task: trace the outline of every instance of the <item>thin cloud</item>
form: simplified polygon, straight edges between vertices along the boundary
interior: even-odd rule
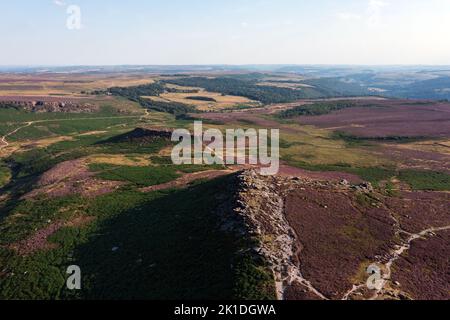
[[[381,0],[370,0],[369,5],[367,10],[368,18],[367,22],[369,26],[374,27],[381,25],[382,21],[383,8],[387,7],[390,4],[386,2]]]
[[[389,6],[389,3],[381,0],[369,0],[366,11],[362,13],[348,12],[339,12],[336,16],[339,20],[348,21],[360,21],[364,20],[369,27],[376,27],[382,25],[383,12],[385,7]]]
[[[337,18],[341,20],[348,21],[357,20],[361,20],[362,18],[362,16],[358,14],[347,12],[342,12],[337,14]]]
[[[66,3],[60,0],[53,0],[53,3],[58,6],[65,6],[66,4]]]

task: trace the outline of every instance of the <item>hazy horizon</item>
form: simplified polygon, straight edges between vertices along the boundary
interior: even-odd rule
[[[450,65],[450,43],[446,41],[450,27],[450,2],[443,0],[352,0],[334,1],[330,0],[308,1],[289,0],[269,1],[265,0],[193,1],[132,0],[125,3],[100,0],[95,1],[79,0],[22,0],[0,3],[0,9],[4,17],[0,22],[3,49],[0,53],[0,66],[54,66],[181,65],[332,65],[375,66],[435,66]]]
[[[251,64],[229,64],[225,63],[211,64],[170,64],[128,64],[123,64],[52,64],[18,64],[16,65],[0,64],[0,67],[31,67],[29,68],[38,67],[49,67],[53,68],[64,67],[187,67],[191,66],[204,67],[224,66],[239,67],[248,67],[252,66],[256,67],[263,66],[291,66],[332,67],[381,67],[379,68],[388,67],[398,67],[402,68],[415,67],[450,67],[450,64],[338,64],[334,63],[324,64],[320,64],[286,63],[273,63]]]

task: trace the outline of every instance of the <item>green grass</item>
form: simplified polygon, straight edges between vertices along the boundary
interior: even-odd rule
[[[10,136],[8,140],[15,141],[19,141],[28,139],[32,139],[34,140],[54,136],[61,136],[79,134],[92,131],[100,130],[119,125],[131,126],[139,119],[137,118],[114,118],[106,119],[102,118],[98,119],[87,119],[65,120],[53,120],[41,123],[36,123],[28,127],[23,128],[16,133]]]
[[[101,141],[95,144],[95,147],[101,149],[103,153],[120,154],[152,154],[156,153],[165,147],[171,145],[170,141],[160,138],[148,143],[144,143],[122,142],[115,143],[103,142]]]
[[[246,253],[238,262],[236,268],[235,285],[233,297],[239,300],[274,300],[275,298],[273,283],[273,277],[267,268],[264,261],[262,261]]]
[[[17,122],[40,121],[54,120],[63,119],[78,119],[98,117],[108,117],[117,116],[120,114],[113,108],[108,106],[104,106],[98,112],[92,113],[35,113],[26,111],[22,109],[8,108],[0,108],[0,123]]]
[[[311,164],[304,162],[287,159],[288,163],[293,166],[312,171],[333,171],[350,173],[358,176],[362,179],[378,186],[380,182],[387,181],[385,189],[388,194],[392,195],[396,194],[394,187],[390,181],[392,178],[397,177],[402,181],[410,185],[415,190],[440,191],[450,191],[450,175],[445,173],[433,171],[419,170],[401,170],[399,171],[391,167],[367,167],[367,168],[351,166],[347,164],[322,165],[318,164]]]
[[[125,181],[140,187],[143,187],[161,184],[177,179],[180,175],[176,173],[175,167],[165,166],[146,166],[142,167],[126,166],[119,166],[107,164],[90,164],[90,170],[98,173],[95,175],[103,180],[121,181]]]
[[[174,168],[179,171],[185,173],[193,173],[210,170],[224,170],[226,167],[223,165],[214,164],[216,165],[174,165]]]
[[[282,139],[280,139],[279,143],[279,147],[283,149],[287,149],[294,146],[299,146],[306,145],[306,143],[298,141],[289,141]]]
[[[53,222],[60,219],[67,220],[75,211],[83,208],[83,200],[78,197],[74,196],[55,199],[43,199],[35,201],[19,201],[13,210],[10,211],[6,217],[0,214],[0,245],[2,245],[24,239],[35,231],[48,225],[49,221]]]
[[[31,121],[36,122],[30,126],[23,128],[9,137],[8,140],[13,141],[18,141],[28,139],[34,140],[51,136],[68,135],[100,130],[120,125],[129,126],[138,123],[140,119],[138,115],[134,115],[120,114],[117,110],[110,106],[103,106],[99,112],[91,113],[35,113],[13,108],[0,108],[0,134],[6,134],[23,125]]]
[[[65,227],[48,239],[57,246],[52,250],[39,252],[27,257],[20,257],[0,245],[0,269],[8,275],[0,274],[0,299],[234,299],[275,299],[273,278],[263,262],[238,253],[251,247],[250,240],[221,231],[215,211],[220,204],[216,196],[226,194],[230,177],[225,177],[183,190],[149,193],[142,193],[133,188],[125,189],[93,199],[83,199],[82,214],[95,217],[95,221],[84,227]],[[68,208],[67,203],[77,203],[76,199],[68,198],[50,202],[27,202],[16,208],[21,212],[33,217],[34,221],[28,230],[35,229],[46,223],[47,219],[69,219],[78,210],[76,204]],[[66,267],[74,264],[80,266],[82,271],[82,290],[75,292],[65,289]],[[16,233],[29,223],[28,218],[15,221],[18,229],[0,233],[2,244],[25,237],[27,233]],[[119,247],[114,253],[112,247]],[[47,213],[60,213],[55,216]]]
[[[372,183],[378,186],[379,182],[389,180],[396,175],[396,171],[391,168],[381,168],[377,167],[361,168],[350,167],[344,170],[346,172],[355,174],[359,176],[364,180]]]
[[[99,236],[78,251],[77,256],[89,277],[87,287],[89,291],[85,297],[118,298],[171,299],[175,298],[186,299],[221,299],[232,298],[234,294],[234,284],[242,278],[230,265],[239,263],[240,257],[236,255],[237,249],[246,243],[229,234],[217,230],[217,216],[213,213],[216,206],[215,195],[222,191],[223,179],[201,185],[189,190],[176,192],[150,202],[122,214],[103,226],[102,231],[103,236]],[[253,285],[253,293],[263,296],[258,287],[260,282]],[[115,254],[111,253],[111,246],[118,246],[119,250]],[[111,275],[119,275],[112,279]]]
[[[164,157],[151,157],[152,161],[160,162],[158,163],[152,162],[159,165],[138,167],[134,166],[123,166],[107,164],[90,164],[90,170],[97,173],[97,177],[105,180],[120,181],[125,181],[140,187],[152,186],[169,182],[181,177],[181,173],[189,174],[209,170],[220,170],[226,168],[222,165],[180,165],[166,164],[169,163]]]
[[[357,107],[356,103],[349,101],[338,101],[334,102],[324,102],[316,103],[309,105],[304,105],[298,106],[288,110],[282,111],[277,115],[283,119],[288,119],[300,116],[316,116],[328,114],[332,112],[344,109],[350,108]]]
[[[377,185],[382,181],[390,180],[392,178],[396,176],[396,171],[394,168],[372,167],[362,168],[364,167],[356,167],[346,164],[323,165],[321,164],[310,164],[305,162],[293,161],[288,160],[289,164],[306,170],[315,171],[322,171],[331,172],[329,171],[344,172],[354,174],[358,176],[362,179]]]
[[[18,153],[11,156],[9,160],[15,164],[15,177],[23,177],[42,173],[61,162],[75,159],[97,153],[108,154],[154,154],[171,143],[163,139],[158,139],[150,143],[141,145],[130,143],[102,143],[112,136],[117,135],[118,131],[111,131],[107,134],[81,136],[77,137],[72,141],[63,141],[52,145],[46,148],[35,149],[22,153]]]
[[[390,181],[388,181],[385,186],[385,190],[384,190],[386,195],[390,197],[395,197],[399,196],[400,193],[399,190],[397,190],[395,185]]]
[[[368,208],[372,206],[373,200],[370,196],[364,193],[360,192],[356,194],[356,202],[361,206],[365,208]]]
[[[432,171],[402,170],[404,171],[400,171],[399,176],[400,180],[408,184],[415,190],[441,191],[450,191],[450,175],[445,173]]]
[[[91,154],[87,149],[79,148],[70,151],[59,154],[53,153],[53,150],[49,149],[34,149],[22,154],[15,154],[8,159],[15,163],[13,178],[21,178],[33,176],[43,173],[59,163],[70,160],[73,160]]]
[[[153,164],[160,165],[170,165],[173,163],[171,157],[165,156],[152,156],[150,159]]]
[[[5,165],[1,163],[0,164],[0,188],[1,188],[8,183],[11,177],[11,173],[9,168]]]
[[[154,156],[150,158],[151,162],[156,165],[161,165],[172,166],[178,171],[185,173],[192,173],[209,170],[223,170],[227,168],[223,165],[216,164],[214,165],[173,165],[173,161],[172,163],[171,157]]]
[[[409,136],[397,136],[375,137],[361,137],[349,134],[345,132],[337,131],[332,134],[332,139],[340,140],[344,140],[349,146],[364,146],[369,147],[374,145],[373,142],[393,142],[398,144],[403,143],[408,143],[421,141],[430,139],[426,137],[416,136],[407,137]]]

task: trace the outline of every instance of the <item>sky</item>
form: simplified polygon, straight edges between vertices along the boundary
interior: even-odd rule
[[[450,65],[450,0],[188,0],[1,0],[0,5],[0,65],[124,65],[251,64],[336,64],[381,65],[417,64],[426,65]]]

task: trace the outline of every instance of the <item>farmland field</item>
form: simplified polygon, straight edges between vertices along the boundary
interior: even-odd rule
[[[151,100],[154,99],[161,99],[168,102],[175,102],[187,104],[191,104],[196,106],[197,110],[204,111],[219,111],[225,109],[231,109],[234,107],[245,105],[248,106],[259,106],[259,103],[243,97],[223,95],[219,93],[203,91],[199,91],[198,93],[167,93],[163,94],[158,97],[145,97]]]

